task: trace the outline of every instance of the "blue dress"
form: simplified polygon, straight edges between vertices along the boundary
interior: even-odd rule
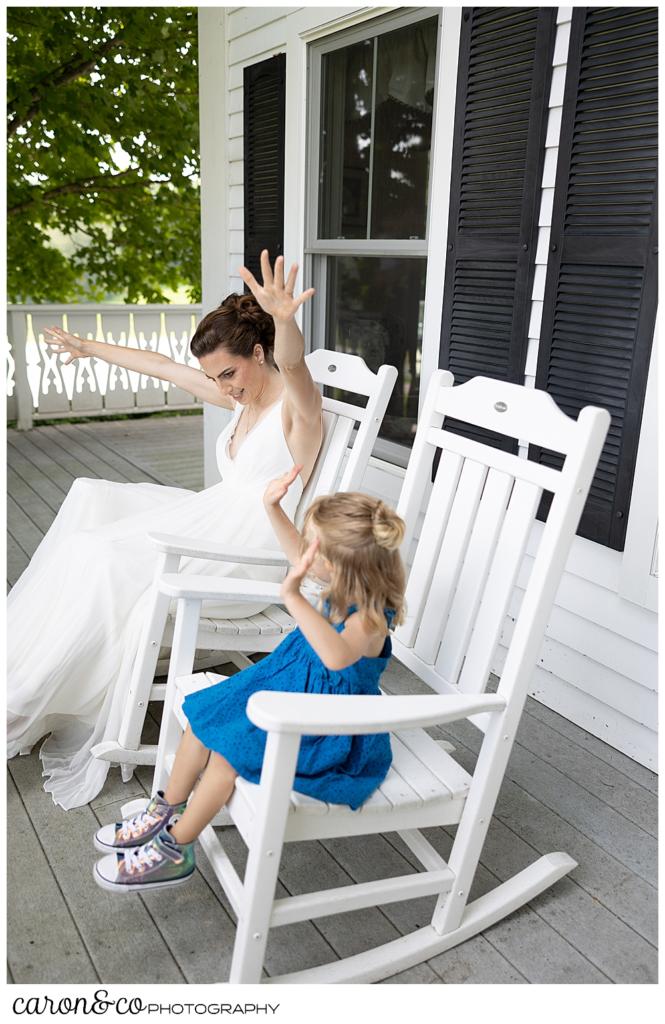
[[[267,734],[248,719],[245,709],[250,696],[258,690],[343,695],[379,695],[379,679],[391,656],[391,640],[387,637],[379,657],[363,657],[353,664],[339,671],[328,670],[298,627],[265,658],[225,680],[187,696],[182,706],[195,736],[209,749],[221,754],[242,777],[253,783],[259,783]],[[389,733],[359,736],[302,736],[293,787],[296,791],[326,802],[349,805],[355,811],[383,781],[389,769],[392,758]],[[394,613],[386,609],[387,624],[391,623]],[[340,633],[344,624],[340,623],[333,627]],[[352,606],[347,613],[347,617],[356,609]]]

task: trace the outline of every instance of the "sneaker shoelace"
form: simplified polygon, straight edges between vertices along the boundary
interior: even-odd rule
[[[122,827],[119,831],[119,838],[124,841],[140,835],[162,819],[163,814],[158,812],[156,809],[150,810],[146,808],[130,819],[124,822]]]
[[[123,854],[124,860],[124,872],[129,875],[140,874],[151,867],[164,859],[162,855],[156,847],[151,843],[141,847],[127,851]]]

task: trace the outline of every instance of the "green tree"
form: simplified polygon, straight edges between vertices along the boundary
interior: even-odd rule
[[[33,7],[8,7],[8,295],[13,302],[99,301],[118,293],[127,301],[166,302],[165,290],[186,286],[192,302],[200,300],[200,237],[197,36],[197,8],[175,7]],[[72,253],[65,255],[53,240],[66,235]]]

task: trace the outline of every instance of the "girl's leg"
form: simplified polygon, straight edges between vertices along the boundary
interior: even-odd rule
[[[234,789],[237,773],[223,756],[211,751],[207,766],[182,817],[170,829],[171,834],[178,844],[187,844],[193,842],[229,799]]]
[[[210,752],[197,738],[192,732],[191,727],[188,725],[182,737],[176,753],[174,764],[164,796],[165,800],[172,805],[184,802],[189,796],[197,780],[204,769],[208,760]]]

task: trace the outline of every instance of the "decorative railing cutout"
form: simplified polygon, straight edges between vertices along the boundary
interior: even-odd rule
[[[76,416],[104,416],[116,413],[136,413],[197,407],[203,403],[187,392],[167,382],[93,358],[79,359],[65,366],[66,355],[57,355],[43,338],[46,327],[59,326],[83,338],[160,353],[185,365],[198,366],[189,351],[189,341],[201,316],[201,306],[119,306],[24,306],[9,306],[7,346],[7,419],[17,421],[24,430],[35,420]]]

